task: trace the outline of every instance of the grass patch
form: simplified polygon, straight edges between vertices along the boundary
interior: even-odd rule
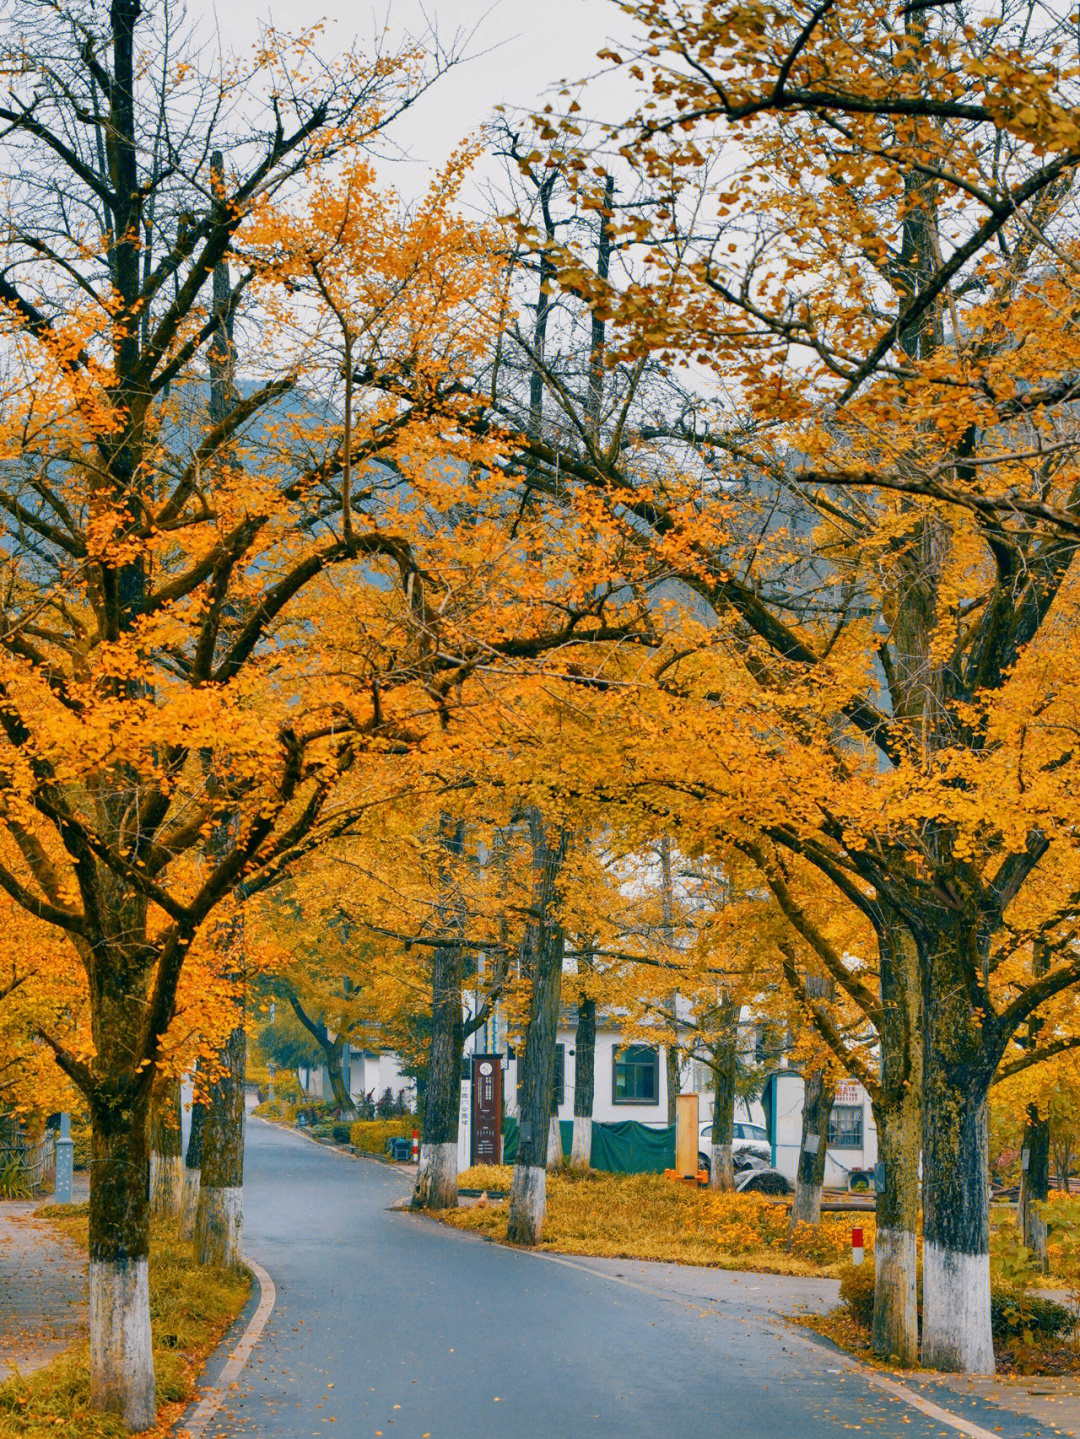
[[[158,1413],[157,1436],[167,1434],[191,1399],[202,1366],[245,1303],[250,1289],[250,1276],[242,1269],[219,1270],[197,1265],[192,1244],[176,1238],[174,1226],[162,1222],[152,1226],[149,1277]],[[0,1436],[36,1439],[57,1435],[62,1439],[121,1439],[129,1432],[118,1418],[91,1410],[89,1403],[88,1346],[80,1344],[29,1377],[16,1376],[0,1386]],[[85,1249],[88,1241],[88,1204],[73,1206],[47,1206],[36,1212]]]
[[[356,1121],[349,1126],[349,1142],[356,1148],[366,1153],[385,1154],[387,1141],[391,1138],[411,1137],[418,1120],[412,1115],[394,1118]]]
[[[513,1165],[474,1165],[458,1174],[458,1189],[496,1190],[509,1192],[513,1174]]]
[[[824,1215],[818,1227],[801,1225],[788,1253],[788,1207],[757,1194],[725,1194],[705,1189],[696,1190],[655,1175],[609,1175],[591,1171],[579,1177],[565,1172],[547,1176],[547,1215],[541,1248],[580,1255],[667,1261],[731,1269],[834,1277],[850,1257],[851,1227],[848,1216]],[[441,1211],[437,1216],[445,1223],[502,1240],[506,1239],[507,1205]],[[461,1174],[462,1186],[476,1188],[509,1188],[509,1167],[478,1167]],[[873,1216],[862,1219],[868,1248],[872,1248]]]

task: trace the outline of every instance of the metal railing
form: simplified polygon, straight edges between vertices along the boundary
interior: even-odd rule
[[[36,1145],[24,1140],[0,1147],[0,1176],[10,1175],[13,1171],[17,1182],[13,1187],[22,1189],[31,1197],[51,1192],[55,1184],[55,1135],[47,1132]]]

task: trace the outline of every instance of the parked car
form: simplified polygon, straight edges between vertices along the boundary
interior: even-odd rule
[[[737,1192],[754,1192],[773,1195],[788,1195],[793,1191],[790,1181],[772,1165],[771,1149],[765,1127],[748,1122],[735,1122],[733,1126],[732,1157],[735,1174],[735,1188]],[[711,1122],[701,1126],[700,1139],[703,1147],[699,1151],[699,1169],[707,1174],[711,1174]]]
[[[787,1177],[771,1166],[758,1167],[754,1166],[736,1172],[735,1185],[737,1193],[753,1192],[771,1195],[789,1196],[793,1191],[793,1187]]]
[[[740,1154],[752,1153],[763,1157],[765,1166],[771,1166],[771,1152],[766,1129],[762,1126],[747,1122],[735,1122],[733,1126],[732,1149],[733,1161],[738,1169],[738,1158]],[[699,1146],[699,1168],[710,1172],[711,1138],[712,1127],[710,1122],[701,1126]]]

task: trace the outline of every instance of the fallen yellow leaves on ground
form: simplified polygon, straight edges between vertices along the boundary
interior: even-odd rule
[[[851,1215],[824,1215],[818,1226],[800,1225],[788,1253],[788,1206],[761,1195],[722,1193],[706,1189],[695,1190],[652,1174],[623,1176],[591,1172],[581,1176],[549,1174],[543,1249],[585,1255],[666,1261],[741,1270],[835,1277],[851,1255]],[[470,1206],[438,1213],[442,1222],[505,1241],[507,1222],[506,1205]],[[506,1166],[484,1166],[465,1171],[460,1177],[461,1187],[506,1190],[513,1170]],[[873,1249],[873,1215],[858,1215],[868,1249]]]
[[[243,1307],[250,1290],[250,1278],[243,1269],[221,1270],[196,1264],[191,1243],[178,1239],[168,1222],[154,1222],[151,1227],[149,1278],[156,1381],[157,1426],[149,1435],[167,1436],[188,1405],[204,1363]],[[130,1433],[119,1417],[90,1407],[88,1350],[85,1344],[77,1344],[45,1367],[24,1378],[16,1375],[0,1386],[0,1436],[4,1439],[55,1439],[120,1439]],[[48,1206],[39,1212],[78,1245],[88,1246],[88,1206]]]

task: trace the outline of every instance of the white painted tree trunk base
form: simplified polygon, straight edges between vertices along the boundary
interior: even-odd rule
[[[510,1242],[526,1245],[536,1245],[542,1237],[544,1219],[546,1215],[546,1171],[543,1167],[515,1165],[509,1202],[508,1238]]]
[[[185,1167],[183,1177],[182,1211],[180,1225],[181,1237],[186,1240],[190,1240],[194,1237],[200,1189],[201,1169],[190,1169]]]
[[[552,1172],[557,1171],[563,1167],[564,1157],[560,1124],[557,1116],[552,1116],[549,1123],[547,1155],[547,1169]]]
[[[588,1169],[591,1163],[592,1119],[588,1117],[575,1116],[573,1122],[573,1131],[570,1162],[571,1167],[580,1170]]]
[[[991,1331],[989,1254],[966,1254],[943,1249],[936,1244],[924,1243],[923,1264],[923,1311],[922,1362],[924,1366],[948,1372],[993,1374],[995,1366]]]
[[[195,1232],[195,1240],[198,1263],[224,1268],[240,1265],[242,1258],[243,1203],[243,1187],[221,1187],[201,1185],[198,1199]]]
[[[418,1171],[411,1206],[417,1209],[446,1209],[458,1206],[457,1168],[458,1148],[456,1143],[431,1144],[425,1141],[421,1145]]]
[[[153,1428],[156,1417],[147,1258],[89,1261],[90,1310],[90,1368],[91,1404],[95,1409],[118,1413],[130,1430],[138,1432]]]
[[[873,1322],[873,1346],[878,1357],[896,1361],[906,1366],[914,1362],[918,1355],[917,1284],[917,1245],[915,1233],[907,1230],[882,1227],[876,1230],[874,1242],[875,1266],[875,1304]]]
[[[152,1217],[160,1219],[180,1219],[183,1213],[184,1193],[184,1167],[181,1155],[166,1155],[152,1151],[150,1161],[150,1205]]]
[[[734,1190],[734,1172],[731,1144],[721,1145],[711,1144],[709,1185],[711,1189],[729,1192]]]

